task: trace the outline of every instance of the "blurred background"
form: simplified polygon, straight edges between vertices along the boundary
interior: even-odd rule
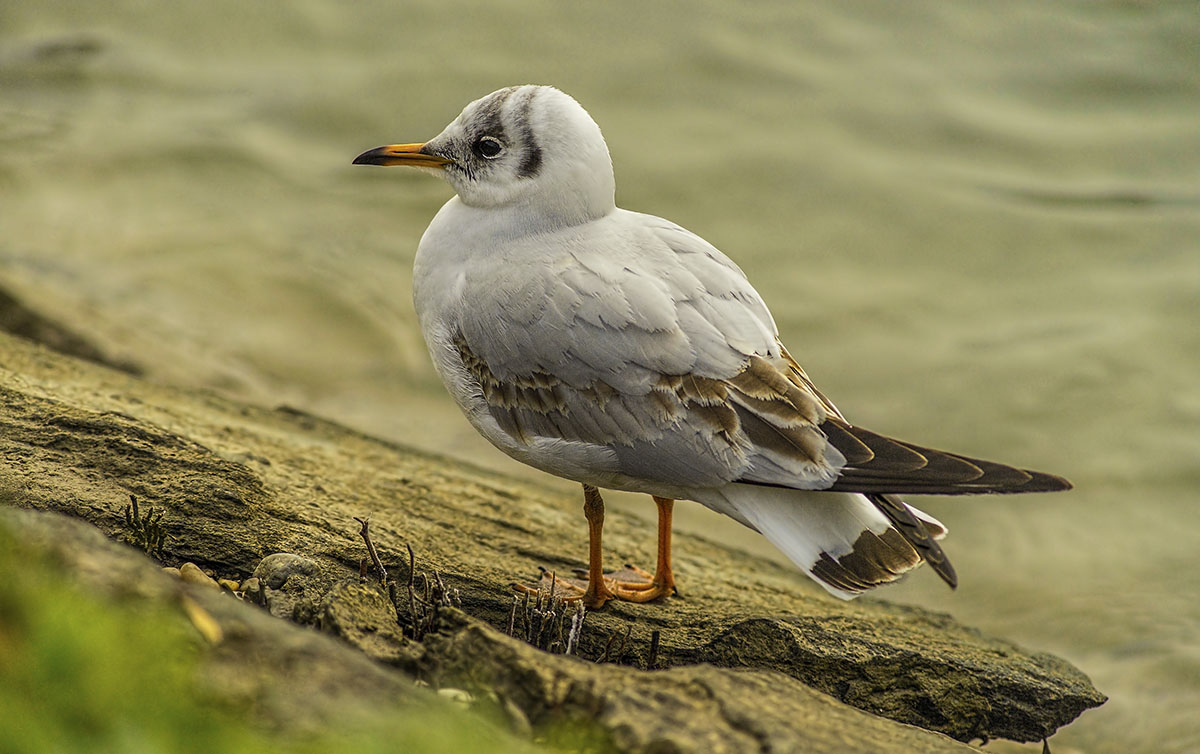
[[[918,604],[1074,662],[1112,699],[1054,738],[1056,752],[1200,752],[1200,210],[1195,7],[1181,2],[843,3],[805,8],[791,2],[674,4],[509,2],[291,3],[6,0],[0,7],[0,286],[158,380],[210,388],[267,405],[290,404],[382,436],[557,486],[565,506],[578,505],[576,488],[512,463],[476,436],[442,389],[429,363],[410,304],[411,261],[422,231],[451,190],[417,171],[351,168],[350,159],[368,147],[433,137],[468,101],[506,85],[548,82],[575,96],[601,124],[614,158],[621,206],[668,217],[708,239],[740,263],[774,311],[785,342],[819,385],[856,423],[915,442],[1064,474],[1078,489],[1063,495],[917,501],[951,527],[947,548],[963,583],[954,593],[923,571],[880,598]],[[764,550],[758,537],[692,505],[684,505],[678,527]],[[653,506],[630,495],[616,501],[651,519]]]

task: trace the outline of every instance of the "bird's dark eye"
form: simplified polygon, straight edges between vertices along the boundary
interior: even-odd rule
[[[483,158],[491,160],[497,158],[504,150],[504,146],[500,140],[490,136],[484,136],[477,140],[474,145],[474,150],[476,154]]]

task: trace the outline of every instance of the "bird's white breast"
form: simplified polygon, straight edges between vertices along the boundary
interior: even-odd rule
[[[433,362],[441,380],[475,429],[501,451],[517,460],[554,475],[601,487],[628,488],[632,482],[616,472],[617,462],[611,450],[591,444],[541,438],[521,442],[504,431],[490,413],[479,384],[466,368],[453,340],[461,331],[464,309],[487,304],[473,300],[466,293],[468,272],[487,277],[487,268],[498,263],[538,265],[537,249],[555,245],[551,234],[537,243],[531,243],[527,224],[510,212],[472,209],[455,198],[445,204],[422,237],[414,263],[413,297],[418,319]]]

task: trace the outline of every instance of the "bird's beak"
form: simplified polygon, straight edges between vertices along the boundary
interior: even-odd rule
[[[421,151],[425,145],[423,142],[406,144],[388,145],[369,150],[359,155],[353,160],[353,164],[388,166],[403,165],[428,168],[442,168],[452,161],[441,156]]]

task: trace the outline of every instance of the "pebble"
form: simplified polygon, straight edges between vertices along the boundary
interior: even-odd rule
[[[533,734],[532,726],[527,716],[511,698],[504,697],[500,705],[502,710],[509,723],[511,730],[519,736],[527,738],[532,738]]]
[[[265,596],[259,579],[251,577],[242,582],[238,591],[242,592],[245,599],[255,604],[261,605],[265,605]]]
[[[316,561],[292,553],[275,553],[264,558],[254,570],[253,577],[259,580],[261,584],[272,589],[279,589],[293,574],[314,575],[319,571]]]
[[[186,595],[182,596],[182,604],[186,614],[194,626],[207,641],[213,645],[221,644],[224,638],[224,633],[220,625],[209,612],[202,607],[195,601]]]
[[[444,687],[437,690],[438,696],[463,706],[469,706],[473,701],[473,696],[467,691],[463,689]]]
[[[213,579],[202,571],[199,567],[189,561],[180,566],[179,571],[181,579],[185,582],[220,589],[218,583]]]

